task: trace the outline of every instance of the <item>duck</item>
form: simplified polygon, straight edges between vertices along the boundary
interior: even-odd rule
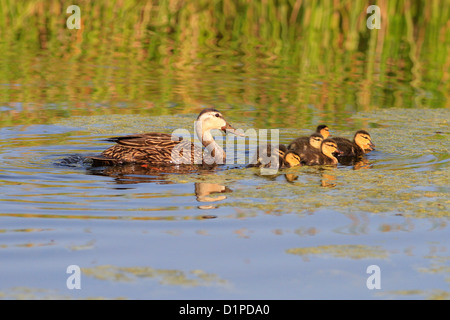
[[[194,144],[188,139],[184,139],[171,134],[154,132],[109,138],[105,140],[117,143],[105,150],[98,156],[90,157],[93,161],[93,165],[120,165],[133,163],[142,164],[146,164],[154,166],[171,166],[183,164],[194,165],[212,165],[225,163],[226,156],[224,151],[217,143],[210,131],[216,129],[232,133],[239,136],[245,136],[231,126],[225,119],[221,112],[214,108],[206,108],[200,112],[195,123],[195,132],[202,144],[209,153],[206,157],[203,155],[204,151],[201,147]]]
[[[320,133],[322,135],[324,139],[326,139],[330,136],[329,127],[327,125],[321,124],[323,125],[318,125],[316,129],[316,133]]]
[[[310,149],[315,149],[319,150],[321,144],[324,139],[324,137],[319,133],[314,133],[307,137],[300,137],[291,142],[288,146],[288,150],[293,150],[297,152],[298,153],[304,152]]]
[[[261,147],[257,150],[257,154],[253,161],[246,167],[272,168],[274,167],[278,169],[284,168],[288,168],[300,165],[300,158],[298,154],[293,150],[289,150],[284,144],[280,144],[273,146],[269,144],[265,147]],[[275,152],[272,154],[272,150]]]
[[[311,149],[303,153],[299,154],[300,160],[301,165],[311,166],[318,165],[338,165],[338,160],[334,154],[340,154],[341,152],[335,140],[331,138],[327,138],[322,141],[320,148],[320,150]]]
[[[375,145],[372,142],[370,134],[364,130],[357,130],[352,141],[346,138],[340,137],[333,137],[333,139],[337,144],[339,149],[342,153],[337,156],[341,157],[349,157],[360,158],[365,154],[375,149]]]
[[[316,130],[312,135],[308,136],[303,136],[296,139],[288,145],[288,149],[293,149],[300,150],[305,148],[309,148],[311,146],[316,147],[314,148],[319,149],[321,141],[316,144],[311,144],[311,138],[314,137],[322,137],[322,140],[328,138],[330,135],[329,128],[327,125],[321,124],[316,127]]]

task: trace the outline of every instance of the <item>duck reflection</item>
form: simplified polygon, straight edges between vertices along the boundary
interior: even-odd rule
[[[169,180],[169,174],[180,174],[197,173],[201,175],[214,174],[214,170],[205,170],[201,171],[194,168],[185,168],[181,169],[176,167],[163,167],[155,168],[134,164],[127,164],[129,165],[116,166],[94,167],[89,167],[87,170],[88,174],[94,175],[107,176],[113,178],[115,182],[120,185],[143,183],[172,184],[175,184],[176,182]],[[194,188],[196,199],[199,203],[210,202],[216,202],[225,200],[228,197],[223,193],[229,193],[233,191],[225,186],[216,183],[194,182],[195,188]],[[218,207],[212,203],[208,205],[201,205],[197,207],[200,209],[214,209]],[[124,189],[122,186],[120,189]]]
[[[339,164],[343,166],[352,166],[354,170],[365,169],[373,168],[372,167],[373,165],[371,163],[368,158],[362,157],[358,158],[352,157],[340,157],[339,160]]]
[[[196,198],[198,202],[211,202],[222,201],[228,198],[225,194],[224,196],[223,193],[228,193],[233,191],[225,186],[218,184],[213,183],[209,183],[197,182],[195,185],[195,192]],[[201,205],[197,207],[200,209],[214,209],[218,207],[214,205]],[[210,195],[215,195],[216,193],[221,195],[212,196]]]

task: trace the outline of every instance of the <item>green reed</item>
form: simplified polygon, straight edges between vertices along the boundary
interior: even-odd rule
[[[241,111],[243,105],[257,107],[259,119],[266,125],[275,125],[281,121],[291,125],[309,121],[315,112],[330,121],[350,105],[353,111],[389,107],[444,107],[448,105],[449,80],[450,2],[446,0],[423,1],[403,0],[379,0],[374,2],[381,8],[381,29],[368,30],[366,7],[375,3],[364,0],[266,0],[262,1],[242,0],[171,0],[151,1],[129,0],[102,1],[84,0],[76,2],[81,9],[82,26],[80,30],[69,30],[66,26],[68,3],[55,0],[46,1],[34,0],[22,1],[0,0],[0,82],[5,84],[0,90],[0,103],[21,102],[25,104],[19,116],[15,112],[3,112],[0,123],[25,122],[81,114],[132,112],[137,109],[120,107],[121,103],[139,107],[141,111],[165,113],[167,104],[173,103],[186,112],[197,112],[199,104],[225,104]],[[286,120],[285,111],[291,117]]]

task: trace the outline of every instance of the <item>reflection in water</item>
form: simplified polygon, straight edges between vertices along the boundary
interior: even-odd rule
[[[217,184],[210,183],[196,182],[195,185],[195,192],[197,201],[202,202],[212,202],[225,200],[227,198],[225,195],[221,195],[214,197],[209,196],[217,193],[222,193],[233,192],[225,186]],[[214,209],[218,206],[211,205],[201,205],[197,207],[200,209]]]
[[[337,184],[332,181],[336,181],[336,177],[335,175],[323,173],[322,175],[321,184],[322,187],[335,187],[336,185]]]
[[[321,187],[336,187],[336,176],[329,168],[323,167],[319,167],[317,173],[321,175]],[[365,169],[369,169],[373,167],[373,164],[368,160],[370,159],[363,158],[356,160],[353,158],[348,160],[347,158],[348,162],[342,163],[339,165],[352,166],[354,170]],[[299,179],[299,175],[294,173],[286,173],[284,174],[286,181],[291,182],[291,183]],[[276,178],[279,174],[277,175],[269,176],[272,180]]]
[[[126,164],[128,165],[99,167],[91,167],[87,169],[88,173],[94,175],[99,175],[113,177],[117,184],[155,183],[160,184],[174,184],[175,182],[168,180],[168,174],[176,173],[183,174],[193,173],[206,174],[212,174],[215,170],[201,170],[191,166],[187,168],[179,167],[175,166],[171,167],[149,168],[149,167],[136,164]],[[211,196],[212,195],[232,192],[232,190],[225,186],[213,183],[195,182],[195,190],[196,200],[199,202],[212,202],[225,200],[227,198],[225,195]],[[198,209],[214,209],[218,206],[212,205],[199,205]],[[216,216],[205,216],[205,218],[211,218]]]
[[[371,167],[373,166],[367,158],[363,157],[364,158],[346,157],[342,157],[340,158],[339,159],[339,164],[345,166],[353,166],[353,170],[373,168]]]

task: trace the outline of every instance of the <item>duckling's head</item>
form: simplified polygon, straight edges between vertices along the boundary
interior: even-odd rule
[[[323,139],[325,139],[329,137],[330,135],[329,129],[327,125],[318,125],[316,129],[316,133],[320,133],[323,137]]]
[[[289,150],[285,155],[284,157],[284,161],[286,166],[289,167],[299,166],[301,163],[301,159],[299,155],[294,151],[293,150]]]
[[[314,148],[319,150],[322,142],[324,139],[324,137],[319,133],[313,133],[309,138],[309,144]]]
[[[355,134],[354,138],[354,142],[362,149],[366,152],[368,152],[374,150],[375,146],[372,142],[370,134],[367,131],[363,130],[358,130]]]
[[[323,139],[321,146],[321,152],[328,157],[332,159],[333,159],[334,162],[337,163],[337,159],[335,158],[334,154],[339,154],[343,153],[338,149],[337,143],[333,139],[329,138],[324,140]]]
[[[201,111],[197,118],[196,124],[196,128],[197,134],[203,141],[208,136],[210,136],[209,131],[215,129],[221,130],[225,132],[229,132],[233,133],[237,135],[243,136],[243,134],[239,133],[226,121],[221,113],[217,110],[213,108],[208,108]]]

